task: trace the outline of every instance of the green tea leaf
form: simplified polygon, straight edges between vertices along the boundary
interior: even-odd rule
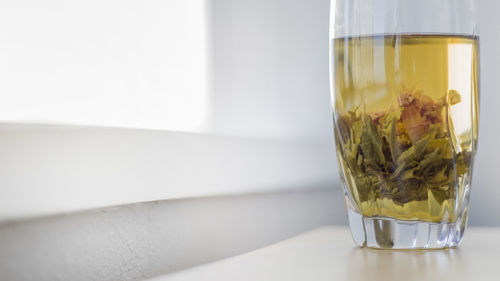
[[[416,161],[411,161],[407,163],[406,162],[401,165],[399,165],[397,169],[393,172],[390,178],[392,180],[398,180],[400,179],[402,174],[405,173],[406,170],[411,169],[416,169],[419,165],[420,164]]]
[[[352,110],[348,112],[348,114],[351,120],[354,120],[352,121],[359,119],[359,107],[360,106],[356,107]]]
[[[419,177],[415,174],[417,174],[417,168],[415,167],[416,168],[411,168],[406,170],[402,173],[401,174],[399,178],[398,176],[398,179],[403,181],[407,181],[411,179],[416,179]]]
[[[428,196],[426,185],[423,182],[416,179],[411,179],[407,181],[397,182],[397,191],[393,195],[393,202],[397,204],[402,205],[412,201],[418,201],[427,200]]]
[[[378,178],[375,176],[367,174],[363,175],[355,178],[356,186],[358,194],[359,200],[362,202],[369,200],[370,195],[373,191],[373,187],[377,185],[378,183]]]
[[[401,113],[398,111],[395,111],[387,113],[382,117],[381,117],[379,122],[383,131],[384,135],[388,135],[390,132],[393,121],[396,121],[400,119]]]
[[[363,133],[363,128],[364,126],[362,121],[361,120],[357,120],[352,123],[351,133],[352,139],[353,140],[351,140],[353,144],[361,144],[361,140]]]
[[[379,165],[384,165],[386,160],[382,148],[382,142],[381,138],[378,133],[377,129],[373,121],[370,116],[366,115],[364,119],[364,124],[362,132],[361,147],[364,156],[367,163],[373,162]]]
[[[447,173],[448,167],[445,167],[438,172],[434,174],[425,181],[431,186],[439,188],[441,186],[449,184],[453,182],[453,175],[447,175]]]
[[[396,137],[396,118],[392,119],[390,132],[388,141],[393,162],[397,162],[397,160],[401,154],[401,150],[399,146],[399,144]]]
[[[447,98],[447,102],[451,105],[455,105],[461,102],[461,95],[455,90],[450,90],[448,93]]]
[[[456,158],[456,164],[457,174],[461,176],[468,172],[471,164],[471,153],[469,152],[462,152],[458,154]]]
[[[426,134],[425,136],[420,139],[417,143],[402,153],[401,154],[398,159],[397,162],[398,165],[402,165],[406,163],[408,163],[412,161],[419,161],[425,151],[425,149],[427,145],[434,136],[436,134]]]
[[[414,201],[428,200],[430,194],[440,204],[447,200],[455,197],[457,183],[457,179],[469,171],[471,164],[472,154],[468,152],[455,153],[441,116],[441,109],[447,104],[459,102],[460,97],[451,91],[447,96],[437,102],[428,97],[421,95],[409,95],[408,106],[414,106],[414,112],[406,112],[406,124],[401,112],[392,110],[362,115],[357,108],[338,118],[336,124],[336,137],[339,151],[350,171],[354,190],[361,202],[384,198],[391,199],[395,204],[402,205]],[[411,142],[408,127],[413,128],[414,135]]]
[[[358,152],[359,144],[355,144],[351,146],[349,151],[347,151],[346,159],[349,167],[353,173],[357,174],[361,172],[361,168],[359,164],[358,163]]]
[[[447,193],[446,191],[438,189],[431,189],[431,192],[435,200],[441,205],[448,198]]]
[[[442,158],[442,157],[439,152],[439,149],[435,149],[434,151],[430,153],[425,155],[422,161],[420,161],[420,165],[421,165],[423,171],[430,169],[434,165],[436,165],[441,162]]]
[[[452,146],[447,139],[441,138],[435,138],[437,139],[432,139],[428,144],[426,150],[426,152],[432,152],[436,150],[438,150],[439,154],[440,155],[442,159],[452,159]]]
[[[343,145],[347,144],[351,137],[350,123],[346,118],[341,117],[337,119],[336,126],[336,133],[338,133],[338,136],[340,140],[341,140]]]

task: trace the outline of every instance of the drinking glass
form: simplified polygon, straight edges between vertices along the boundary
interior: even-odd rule
[[[337,157],[344,190],[349,224],[353,239],[359,246],[388,249],[426,249],[451,247],[461,243],[467,222],[472,166],[476,150],[478,127],[479,38],[475,18],[475,0],[332,0],[330,27],[330,67],[331,89]]]

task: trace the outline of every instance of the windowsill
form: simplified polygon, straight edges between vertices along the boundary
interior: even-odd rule
[[[318,229],[249,253],[154,279],[155,281],[234,280],[260,280],[285,281],[313,280],[317,281],[338,280],[399,280],[403,279],[409,280],[493,280],[498,274],[497,266],[499,246],[495,242],[488,245],[484,241],[494,241],[500,234],[500,228],[471,228],[467,231],[463,245],[455,249],[431,251],[386,251],[358,248],[352,241],[348,227],[331,226]]]
[[[333,147],[325,144],[310,144],[265,140],[260,140],[192,133],[94,127],[43,125],[0,124],[0,184],[2,192],[0,199],[0,222],[29,217],[55,214],[130,203],[167,199],[253,192],[264,192],[281,189],[300,188],[335,183],[337,176]]]

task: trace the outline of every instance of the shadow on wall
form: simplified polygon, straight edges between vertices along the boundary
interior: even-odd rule
[[[345,213],[343,209],[342,194],[338,188],[328,187],[308,191],[286,192],[252,195],[161,201],[128,205],[112,208],[17,222],[0,224],[0,280],[19,280],[141,280],[250,251],[279,241],[311,229],[325,225],[345,223]]]

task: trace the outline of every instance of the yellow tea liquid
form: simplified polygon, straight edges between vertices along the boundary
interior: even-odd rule
[[[471,166],[476,144],[478,123],[478,38],[455,35],[415,35],[409,34],[340,38],[332,40],[332,67],[334,91],[335,127],[338,160],[351,203],[355,209],[365,216],[437,222],[455,222],[463,201],[464,195],[469,187]]]

